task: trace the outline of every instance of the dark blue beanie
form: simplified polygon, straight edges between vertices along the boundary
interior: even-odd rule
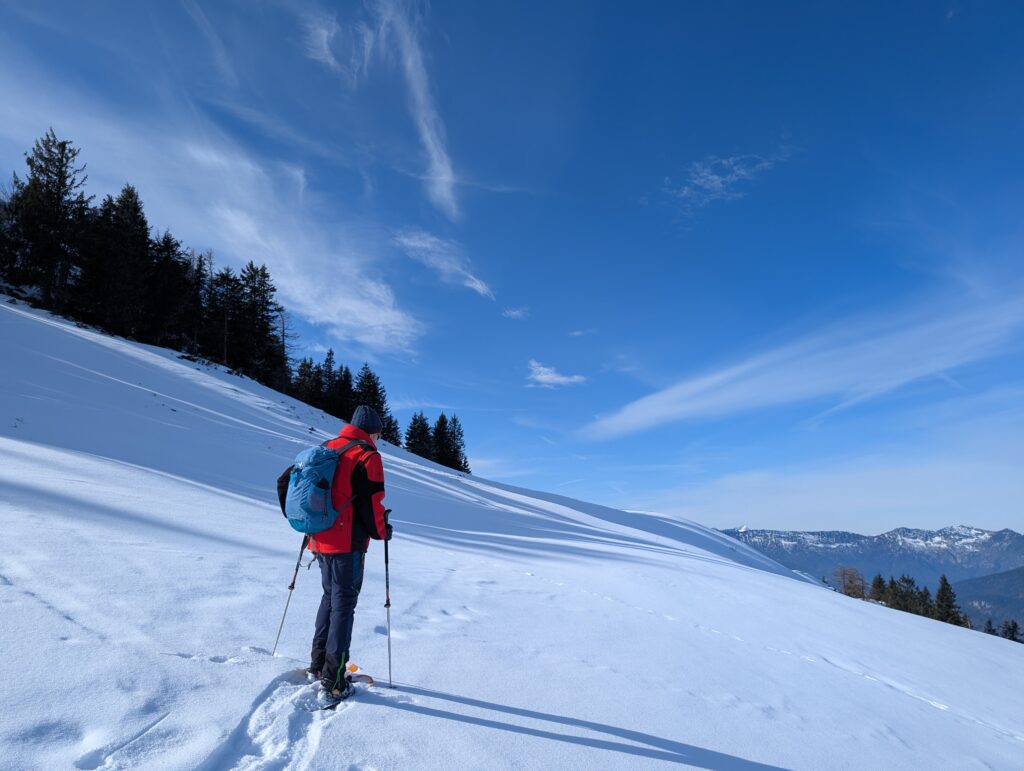
[[[358,406],[353,414],[350,424],[360,429],[368,434],[378,434],[382,432],[383,426],[382,422],[378,414],[372,407],[365,405]]]

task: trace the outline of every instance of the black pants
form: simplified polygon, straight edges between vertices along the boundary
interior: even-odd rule
[[[362,551],[343,554],[318,554],[317,559],[321,570],[323,594],[317,616],[311,655],[311,668],[321,670],[321,680],[337,688],[344,673],[344,668],[348,661],[355,609],[362,583],[365,555]]]

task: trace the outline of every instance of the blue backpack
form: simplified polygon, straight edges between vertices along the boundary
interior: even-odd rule
[[[324,444],[303,450],[296,456],[293,466],[279,478],[279,493],[284,492],[280,488],[287,474],[287,487],[283,499],[283,513],[294,530],[307,534],[319,533],[333,526],[340,512],[355,500],[354,495],[337,510],[333,507],[331,485],[341,456],[354,446],[361,446],[365,449],[373,449],[365,441],[353,440],[338,450],[330,449]]]

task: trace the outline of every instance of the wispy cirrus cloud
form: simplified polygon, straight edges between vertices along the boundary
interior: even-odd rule
[[[367,72],[378,38],[378,31],[364,20],[342,27],[334,16],[322,13],[308,13],[303,18],[305,52],[308,57],[319,62],[332,71],[345,78],[351,87],[357,86]]]
[[[280,300],[294,313],[338,338],[351,352],[407,351],[423,333],[423,324],[400,306],[391,288],[375,268],[375,245],[364,224],[326,217],[318,196],[306,191],[304,169],[250,153],[201,116],[191,103],[175,102],[176,93],[167,93],[168,111],[143,118],[132,117],[95,94],[76,91],[33,66],[31,56],[20,49],[0,52],[0,147],[28,148],[43,126],[53,125],[59,136],[73,137],[88,165],[90,193],[114,193],[129,179],[140,191],[153,229],[173,228],[174,235],[198,250],[214,249],[219,266],[239,266],[249,259],[267,264],[273,276]],[[322,276],[345,274],[345,292],[340,292]]]
[[[199,5],[193,0],[182,0],[183,6],[206,40],[215,64],[223,80],[232,87],[237,87],[239,83],[237,73],[226,48],[221,38]]]
[[[465,256],[460,244],[454,241],[439,238],[428,232],[417,229],[408,229],[397,234],[393,240],[409,257],[432,269],[447,283],[464,286],[483,296],[493,300],[495,296],[489,285],[471,272],[469,260]]]
[[[366,74],[376,51],[384,58],[394,56],[400,64],[407,92],[408,107],[426,157],[427,167],[421,178],[425,181],[427,197],[436,208],[453,221],[460,219],[461,213],[455,192],[458,182],[448,150],[444,123],[436,106],[422,41],[423,21],[415,6],[393,0],[374,0],[367,6],[369,17],[342,27],[332,15],[308,14],[304,17],[306,55],[344,78],[354,88]]]
[[[526,320],[529,316],[529,307],[518,307],[516,308],[507,308],[503,310],[502,315],[503,317],[517,320]]]
[[[829,400],[831,413],[888,393],[923,378],[944,374],[949,370],[1003,354],[1024,343],[1024,294],[1019,293],[979,302],[933,301],[906,312],[852,319],[708,373],[687,379],[633,402],[585,427],[581,433],[588,438],[613,438],[668,423],[690,419],[719,418],[739,413],[816,400]]]
[[[747,194],[747,183],[789,158],[790,152],[785,150],[772,155],[743,154],[723,158],[713,154],[690,164],[685,182],[676,185],[669,177],[664,180],[662,191],[674,201],[684,213],[692,215],[699,209],[715,201],[737,200]]]
[[[586,381],[586,377],[581,375],[564,375],[558,372],[555,368],[546,366],[535,360],[530,360],[528,364],[529,370],[528,380],[531,387],[553,388],[580,384]]]

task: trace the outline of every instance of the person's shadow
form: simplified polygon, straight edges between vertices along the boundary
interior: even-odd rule
[[[427,716],[465,723],[599,749],[708,769],[732,771],[787,771],[782,767],[765,764],[636,731],[580,719],[498,704],[399,683],[395,685],[397,691],[541,721],[580,728],[626,740],[635,744],[596,737],[592,738],[514,724],[494,719],[473,716],[387,697],[370,690],[359,696],[359,700]]]

